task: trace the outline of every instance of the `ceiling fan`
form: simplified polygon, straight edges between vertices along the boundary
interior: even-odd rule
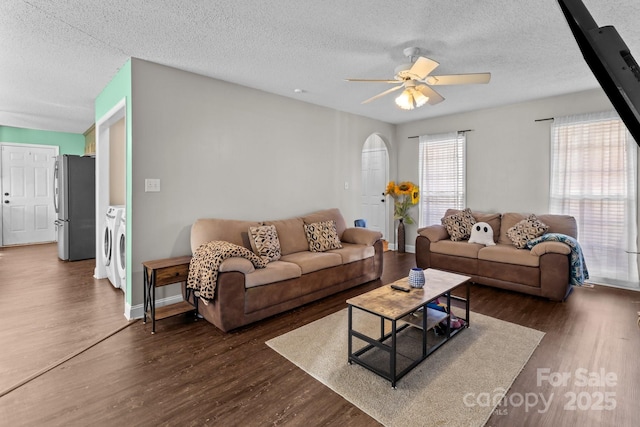
[[[443,101],[443,97],[430,86],[468,84],[485,84],[490,81],[491,73],[459,74],[451,75],[429,76],[440,63],[426,57],[418,56],[421,49],[414,47],[405,48],[403,52],[409,59],[411,63],[399,65],[395,70],[394,80],[384,79],[345,79],[352,82],[377,82],[394,84],[398,85],[366,100],[362,104],[367,103],[400,89],[404,88],[401,94],[396,98],[395,102],[401,109],[410,110],[428,104],[433,105]]]

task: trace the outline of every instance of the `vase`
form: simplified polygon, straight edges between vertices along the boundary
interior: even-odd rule
[[[424,271],[420,268],[412,268],[409,273],[408,280],[410,286],[414,288],[422,288],[425,284],[425,280]]]
[[[404,219],[399,219],[399,222],[397,230],[397,251],[400,253],[405,253],[405,226],[403,220]]]

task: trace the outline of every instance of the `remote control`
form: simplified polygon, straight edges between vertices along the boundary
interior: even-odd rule
[[[401,286],[393,284],[389,286],[393,289],[398,290],[405,292],[410,292],[410,289],[406,287]]]

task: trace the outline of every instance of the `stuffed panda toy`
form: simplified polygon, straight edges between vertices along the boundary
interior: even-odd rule
[[[496,244],[493,240],[493,229],[488,223],[484,222],[476,222],[473,226],[470,238],[468,243],[477,243],[482,244],[486,246],[491,246]]]

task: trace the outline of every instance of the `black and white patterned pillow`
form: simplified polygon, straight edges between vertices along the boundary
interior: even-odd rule
[[[542,222],[533,214],[532,214],[527,217],[516,224],[507,231],[507,235],[511,240],[516,248],[522,249],[526,247],[526,243],[531,240],[544,234],[549,228],[547,225]]]
[[[249,229],[250,243],[253,251],[266,262],[275,261],[281,259],[281,248],[275,225],[267,225],[269,226],[250,227]]]
[[[452,215],[442,218],[441,222],[445,226],[452,241],[461,241],[469,239],[474,225],[476,221],[471,212],[470,208],[467,208],[462,211]]]
[[[304,224],[305,231],[309,245],[309,250],[312,252],[323,252],[332,249],[336,249],[343,248],[337,234],[336,222],[333,219],[328,221],[323,221],[310,224]]]

